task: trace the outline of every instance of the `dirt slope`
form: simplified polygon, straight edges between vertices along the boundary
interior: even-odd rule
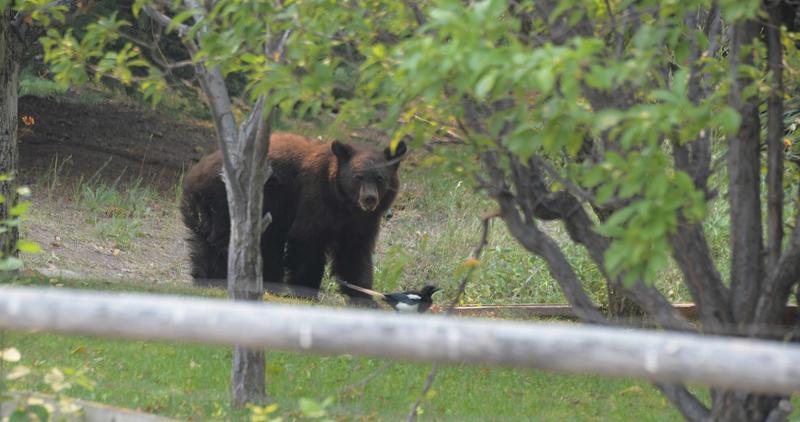
[[[110,103],[98,104],[82,104],[35,97],[22,97],[19,103],[19,115],[34,117],[34,125],[28,126],[20,125],[20,168],[23,179],[28,183],[35,181],[51,168],[56,158],[61,162],[70,156],[59,176],[77,180],[87,180],[96,174],[99,179],[112,183],[118,180],[125,182],[140,178],[162,191],[172,188],[183,170],[213,147],[215,136],[213,128],[208,122],[186,122],[171,118],[146,109]]]
[[[180,222],[175,203],[175,189],[184,171],[197,159],[213,148],[214,132],[210,123],[181,121],[147,109],[111,103],[87,104],[60,101],[47,98],[25,97],[20,99],[20,116],[33,116],[34,124],[30,126],[20,125],[20,179],[34,188],[34,203],[29,220],[22,227],[22,237],[38,242],[45,250],[43,254],[23,256],[27,267],[44,273],[114,280],[131,279],[159,282],[188,282],[184,228]],[[136,238],[124,246],[98,234],[97,215],[91,215],[80,202],[80,184],[90,180],[115,187],[122,193],[137,179],[160,192],[163,196],[151,205]]]

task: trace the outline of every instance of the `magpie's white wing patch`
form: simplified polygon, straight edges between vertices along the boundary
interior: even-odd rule
[[[416,312],[418,308],[418,304],[409,304],[400,302],[395,305],[395,307],[398,311],[405,312]]]
[[[420,300],[422,299],[421,296],[414,294],[407,294],[407,297],[412,300]]]

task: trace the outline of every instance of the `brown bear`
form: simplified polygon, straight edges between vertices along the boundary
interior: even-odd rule
[[[406,153],[406,143],[400,142],[393,153],[390,148],[380,151],[349,145],[337,140],[324,145],[290,133],[274,133],[270,139],[269,156],[273,172],[264,189],[264,211],[272,214],[272,222],[261,238],[264,281],[267,288],[286,282],[296,296],[315,297],[320,286],[327,257],[332,261],[332,274],[358,286],[371,288],[373,283],[373,263],[372,256],[382,217],[396,197],[399,186],[398,170],[400,161]],[[201,159],[185,177],[181,210],[184,222],[190,231],[189,243],[192,274],[195,285],[226,287],[227,255],[230,222],[225,187],[221,178],[222,154],[218,151]],[[353,299],[365,297],[359,292],[347,288],[345,292]]]

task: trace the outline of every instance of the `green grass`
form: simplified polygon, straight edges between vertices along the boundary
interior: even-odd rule
[[[382,230],[381,236],[386,246],[379,253],[376,260],[376,286],[392,291],[396,286],[418,286],[430,282],[446,288],[444,297],[451,297],[460,281],[459,267],[478,243],[481,230],[480,214],[496,209],[496,205],[474,189],[468,177],[436,170],[418,162],[415,156],[401,169],[402,188],[395,207],[394,217]],[[467,288],[464,301],[468,303],[565,303],[566,300],[544,261],[528,252],[514,239],[499,219],[492,223],[488,244],[484,251],[480,267]],[[597,303],[605,303],[605,289],[600,273],[583,248],[571,242],[562,225],[558,223],[546,223],[541,226],[561,245],[567,258],[572,264],[587,290]],[[383,276],[388,267],[395,266],[398,259],[407,262],[398,281]],[[458,151],[444,151],[452,155]]]
[[[68,90],[50,79],[45,78],[35,75],[29,68],[25,68],[20,72],[19,87],[19,95],[22,96],[28,95],[42,97],[65,94]]]
[[[138,237],[143,236],[142,228],[144,224],[144,219],[152,213],[152,204],[159,200],[158,194],[153,190],[137,182],[129,186],[122,192],[111,186],[103,184],[92,184],[84,185],[82,189],[81,204],[88,212],[87,223],[92,224],[99,238],[107,240],[115,240],[120,247],[128,247]]]
[[[151,412],[176,418],[198,420],[247,420],[247,411],[230,409],[228,387],[231,357],[230,348],[136,341],[126,341],[44,334],[5,332],[2,347],[15,346],[22,354],[21,364],[33,369],[31,374],[11,384],[12,389],[50,392],[42,377],[54,367],[84,372],[94,385],[91,389],[76,384],[62,393],[68,396]],[[646,382],[589,376],[563,375],[540,371],[457,365],[442,367],[431,391],[422,405],[422,420],[484,421],[503,420],[630,420],[653,421],[681,420],[679,415],[659,393]],[[328,416],[338,420],[402,420],[417,397],[430,366],[424,364],[392,363],[368,383],[347,389],[385,366],[384,360],[358,358],[347,355],[319,356],[271,351],[267,353],[267,387],[272,402],[278,405],[277,414],[291,420],[304,420],[298,401],[305,398],[321,402],[332,396],[333,402],[327,409]],[[159,286],[135,283],[108,283],[93,281],[52,281],[69,287],[221,296],[219,291],[195,289],[175,285]],[[51,284],[49,280],[28,280],[23,284]]]

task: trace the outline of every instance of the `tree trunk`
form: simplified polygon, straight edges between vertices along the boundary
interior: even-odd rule
[[[753,78],[740,70],[740,66],[754,66],[752,49],[758,39],[762,26],[754,20],[743,20],[732,25],[730,54],[732,86],[729,103],[736,108],[742,119],[737,134],[731,138],[728,158],[729,180],[729,197],[731,212],[731,291],[732,295],[731,310],[736,325],[734,329],[742,334],[754,320],[757,301],[763,288],[764,264],[760,187],[760,171],[761,167],[759,101],[758,95],[744,96],[748,89],[754,82]],[[762,421],[780,417],[780,397],[726,390],[712,390],[712,420],[751,421]],[[780,236],[776,227],[780,222],[774,221],[777,216],[768,214],[770,246],[779,248]],[[774,184],[778,177],[773,168],[769,175],[770,184]],[[774,46],[769,52],[775,54]]]
[[[199,63],[196,68],[200,83],[205,94],[215,122],[220,150],[223,156],[223,167],[222,176],[225,184],[231,223],[228,257],[228,295],[235,300],[261,300],[263,295],[262,260],[260,249],[260,237],[271,220],[262,216],[263,188],[271,173],[268,160],[269,139],[271,132],[272,111],[265,117],[263,112],[265,101],[263,96],[259,97],[248,118],[240,127],[236,127],[231,104],[224,78],[219,68],[209,69]],[[265,361],[263,351],[237,346],[234,350],[231,378],[231,389],[234,406],[242,406],[248,403],[263,403],[266,399],[265,376]]]
[[[12,26],[12,13],[9,7],[0,11],[0,175],[10,176],[11,180],[0,180],[0,194],[4,199],[0,205],[0,220],[5,220],[9,218],[9,209],[14,203],[16,199],[16,185],[13,179],[17,174],[18,151],[17,143],[18,109],[18,101],[20,45]],[[4,257],[15,254],[18,231],[15,227],[8,227],[8,231],[0,235],[0,251]]]
[[[751,49],[759,34],[760,26],[755,21],[749,20],[737,23],[732,26],[731,58],[732,80],[730,103],[741,114],[741,123],[737,133],[729,140],[730,149],[728,155],[731,246],[730,289],[732,293],[732,311],[735,323],[743,326],[752,321],[763,274],[761,201],[760,194],[760,136],[759,97],[755,95],[745,98],[746,88],[754,83],[754,79],[743,72],[739,73],[739,66],[753,66],[753,55]]]
[[[783,119],[783,97],[784,93],[782,73],[783,69],[783,49],[780,37],[781,12],[775,4],[768,8],[769,24],[765,27],[767,42],[767,54],[768,68],[771,74],[770,91],[767,102],[768,111],[767,136],[768,159],[767,164],[767,187],[768,191],[767,212],[767,263],[769,267],[775,266],[780,258],[783,238],[783,195],[784,151],[783,138],[784,134]]]
[[[263,217],[264,186],[272,173],[267,159],[273,112],[263,117],[264,99],[260,97],[246,122],[240,127],[237,145],[221,145],[222,149],[228,147],[228,158],[231,165],[223,166],[223,178],[226,183],[231,225],[228,259],[228,295],[235,300],[261,301],[263,296],[263,267],[260,243],[262,234],[271,221],[269,216]],[[263,351],[236,345],[234,352],[231,379],[231,388],[234,405],[243,406],[248,403],[258,404],[266,401],[265,370],[265,356]]]
[[[261,206],[263,198],[263,188],[244,191],[246,197],[232,198],[231,189],[228,193],[232,223],[231,227],[228,262],[228,284],[229,296],[235,300],[260,300],[263,294],[262,259],[260,252],[261,216]],[[266,399],[264,363],[265,357],[263,350],[250,349],[242,346],[236,346],[234,350],[231,380],[231,390],[235,406],[242,406],[247,403],[261,403]],[[257,203],[258,207],[250,206]]]

